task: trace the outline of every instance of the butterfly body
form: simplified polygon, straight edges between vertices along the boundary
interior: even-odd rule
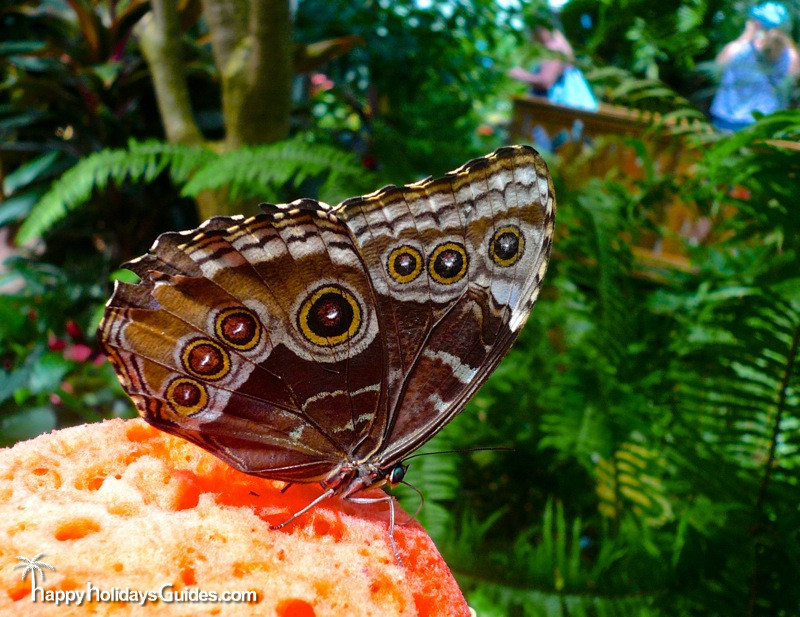
[[[214,217],[195,230],[162,234],[147,254],[125,265],[142,279],[138,284],[117,283],[98,332],[123,386],[147,422],[196,443],[243,472],[289,482],[320,482],[328,494],[352,498],[363,489],[403,480],[405,458],[459,413],[510,347],[535,302],[548,263],[555,215],[553,189],[545,164],[532,148],[517,145],[474,160],[441,178],[399,187],[389,186],[365,196],[349,199],[334,208],[310,199],[262,207],[265,213],[252,217]]]

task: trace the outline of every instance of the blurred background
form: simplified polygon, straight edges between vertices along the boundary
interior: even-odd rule
[[[333,203],[389,183],[402,184],[441,174],[507,143],[532,143],[544,153],[553,174],[559,206],[554,254],[539,302],[516,345],[469,407],[423,451],[510,445],[514,449],[417,457],[406,477],[426,494],[420,520],[435,540],[468,598],[481,617],[508,615],[800,615],[800,179],[800,114],[795,83],[800,1],[774,6],[738,0],[572,0],[555,7],[517,0],[379,1],[54,0],[3,3],[0,12],[0,438],[5,446],[55,428],[135,413],[98,346],[94,333],[114,278],[132,279],[119,264],[146,251],[160,232],[192,228],[212,214],[256,214],[258,202],[314,197]],[[730,66],[717,57],[731,41],[755,52],[752,70],[781,79],[780,104],[725,132],[713,128],[709,115]],[[569,106],[523,75],[543,75],[547,67],[578,69],[595,104]],[[774,66],[760,49],[775,31],[784,42]],[[407,510],[416,510],[416,495],[397,491]],[[570,44],[550,44],[542,28]]]

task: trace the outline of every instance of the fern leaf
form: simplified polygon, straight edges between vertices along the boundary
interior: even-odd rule
[[[489,555],[489,559],[497,563],[504,573],[502,580],[481,575],[481,565],[485,570],[487,558],[471,547],[471,558],[467,555],[451,560],[456,565],[456,573],[465,588],[469,604],[481,614],[499,614],[550,615],[562,617],[569,615],[655,615],[655,601],[661,590],[640,589],[635,592],[622,591],[623,584],[630,589],[631,580],[614,581],[611,575],[614,565],[625,553],[623,547],[607,536],[597,538],[602,544],[593,559],[588,559],[583,549],[586,531],[580,518],[568,519],[561,504],[550,501],[546,504],[540,525],[520,535],[509,553]],[[468,536],[480,538],[486,532],[488,524],[480,524],[470,518],[461,523]],[[650,576],[650,583],[656,582],[658,577]],[[495,524],[496,515],[489,524]]]
[[[119,184],[127,181],[136,182],[151,181],[166,169],[175,165],[174,181],[181,181],[188,172],[214,153],[202,148],[170,145],[155,141],[139,143],[132,140],[127,149],[102,150],[83,159],[63,174],[39,200],[18,232],[17,242],[24,243],[43,235],[70,212],[85,204],[95,191],[103,191],[111,180]]]
[[[195,196],[205,190],[227,188],[232,199],[243,197],[260,197],[291,181],[296,185],[312,177],[328,175],[329,188],[344,180],[354,178],[363,173],[363,169],[352,154],[324,144],[311,144],[296,138],[265,146],[245,148],[224,154],[200,168],[183,188],[183,196]],[[337,197],[345,198],[346,194]]]
[[[311,178],[324,177],[321,193],[327,198],[343,198],[351,194],[350,189],[359,185],[358,179],[364,172],[352,154],[324,144],[309,144],[300,137],[267,146],[243,149],[220,155],[206,148],[175,145],[153,140],[144,142],[130,141],[126,149],[102,150],[80,161],[51,186],[34,207],[18,234],[18,241],[24,243],[45,233],[70,212],[84,205],[95,191],[103,191],[110,181],[120,184],[126,182],[149,183],[166,171],[175,185],[183,185],[182,195],[195,197],[204,190],[225,187],[233,200],[242,197],[255,197],[262,200],[279,197],[279,189],[291,181],[298,184]]]
[[[788,483],[787,471],[800,466],[800,457],[794,444],[800,436],[800,402],[796,389],[800,375],[798,364],[798,348],[800,344],[800,311],[771,292],[765,290],[758,294],[750,294],[746,301],[730,300],[721,303],[707,314],[717,328],[722,328],[730,332],[722,343],[700,343],[682,351],[683,358],[692,368],[678,377],[686,410],[683,418],[704,435],[703,445],[747,473],[753,482],[760,485],[775,480]]]
[[[797,472],[800,458],[800,308],[771,289],[752,288],[743,299],[727,298],[698,309],[696,329],[713,323],[713,330],[728,333],[717,341],[706,336],[683,341],[674,349],[679,360],[672,378],[677,386],[678,400],[672,457],[691,484],[693,492],[710,502],[727,507],[730,514],[716,522],[719,529],[712,535],[726,546],[717,553],[720,562],[713,575],[704,580],[705,591],[721,607],[796,605],[800,598],[795,582],[800,568],[800,549],[795,542],[775,542],[780,538],[793,537],[800,523],[800,513],[795,506],[800,500]],[[731,614],[722,607],[718,614]]]
[[[599,509],[601,514],[609,518],[616,519],[623,510],[630,510],[647,524],[654,527],[662,526],[673,518],[672,506],[667,496],[666,487],[660,478],[663,474],[664,461],[655,451],[637,443],[627,442],[622,444],[610,459],[598,457],[596,470],[597,482],[596,488],[599,500]]]

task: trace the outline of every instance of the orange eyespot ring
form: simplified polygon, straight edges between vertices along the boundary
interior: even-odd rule
[[[170,383],[166,392],[166,399],[177,414],[182,417],[188,417],[203,410],[208,403],[208,394],[204,385],[192,379],[186,378],[177,378]]]
[[[393,250],[388,257],[386,266],[389,274],[396,282],[403,284],[408,283],[416,279],[422,271],[424,261],[420,252],[416,249],[407,245],[403,245]]]
[[[257,317],[249,310],[238,307],[234,307],[222,311],[215,320],[215,331],[219,339],[237,350],[246,351],[252,349],[258,344],[261,334],[261,325]]]
[[[340,344],[354,337],[360,329],[362,322],[362,311],[354,295],[342,287],[333,285],[327,285],[317,290],[303,302],[298,317],[298,327],[302,334],[311,342],[319,346],[330,347]]]
[[[207,339],[196,339],[187,345],[182,354],[182,363],[187,372],[193,376],[205,380],[212,381],[222,378],[230,372],[230,357],[228,352],[217,343]]]
[[[489,245],[489,256],[493,262],[502,267],[508,267],[513,265],[519,261],[523,254],[525,249],[525,239],[518,227],[512,225],[508,225],[498,229],[493,235]]]
[[[431,277],[437,282],[447,285],[456,283],[466,274],[468,265],[468,257],[464,247],[460,244],[453,242],[446,242],[436,247],[430,256],[428,262],[428,271]]]

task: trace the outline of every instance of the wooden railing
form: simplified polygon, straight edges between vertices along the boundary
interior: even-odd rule
[[[536,146],[542,130],[552,140],[561,175],[569,185],[578,187],[592,178],[612,176],[630,185],[633,192],[637,181],[645,178],[644,159],[651,161],[656,172],[675,176],[689,173],[691,165],[699,159],[700,153],[687,139],[677,136],[669,127],[661,126],[656,115],[623,107],[601,104],[596,113],[554,104],[544,98],[532,96],[514,97],[510,137],[513,143],[530,143]],[[663,230],[662,235],[644,231],[629,239],[632,250],[642,266],[689,268],[684,242],[698,243],[707,238],[710,224],[691,207],[674,199],[654,206],[651,217]],[[642,147],[646,150],[646,157],[642,158]]]
[[[586,136],[619,135],[640,137],[649,130],[658,119],[658,115],[624,107],[600,103],[597,111],[593,112],[555,104],[545,98],[531,95],[521,95],[513,98],[514,111],[511,128],[512,135],[521,135],[537,124],[544,124],[555,130],[565,129],[570,130],[576,122],[582,122]]]

